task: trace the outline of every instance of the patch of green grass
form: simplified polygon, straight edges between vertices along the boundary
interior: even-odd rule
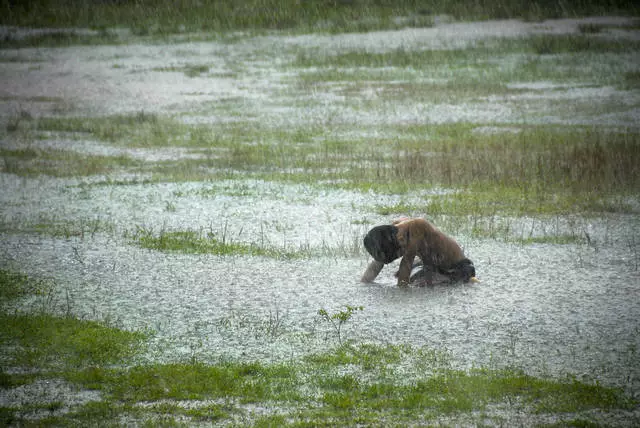
[[[372,52],[362,49],[347,51],[330,52],[318,50],[305,50],[296,52],[290,65],[300,73],[298,79],[301,89],[307,89],[333,82],[348,83],[346,91],[356,91],[363,86],[372,85],[377,89],[387,89],[386,93],[377,93],[377,99],[385,100],[399,93],[412,100],[418,94],[417,101],[432,103],[447,102],[447,95],[454,96],[454,100],[472,100],[477,97],[516,95],[520,90],[508,88],[507,84],[511,82],[546,81],[606,85],[619,85],[628,66],[628,55],[636,55],[640,50],[640,43],[601,38],[595,35],[553,35],[546,34],[514,38],[498,38],[481,40],[465,48],[458,47],[429,50],[407,49],[403,47],[383,52]]]
[[[402,201],[392,205],[379,205],[373,208],[378,213],[382,215],[408,215],[427,212],[434,216],[443,215],[464,216],[468,215],[481,216],[507,215],[511,216],[534,215],[564,215],[574,213],[590,214],[613,212],[629,213],[633,211],[633,207],[621,197],[599,192],[567,192],[557,189],[533,189],[517,187],[501,187],[497,184],[493,189],[483,185],[465,189],[451,194],[429,196],[424,203],[407,203]]]
[[[333,350],[328,352],[310,355],[305,357],[305,361],[313,365],[330,367],[333,366],[345,366],[352,365],[361,366],[364,371],[371,371],[390,364],[399,364],[405,359],[409,357],[415,350],[408,346],[402,345],[387,346],[383,347],[371,344],[364,344],[353,346],[348,344],[344,346],[340,346]]]
[[[309,50],[298,53],[291,66],[302,67],[351,68],[360,67],[373,68],[395,67],[404,68],[417,68],[442,63],[450,64],[463,62],[476,61],[479,57],[488,58],[489,54],[488,50],[466,49],[416,50],[401,47],[394,50],[380,53],[372,52],[362,49],[339,53],[335,53],[317,50]]]
[[[624,83],[625,87],[632,88],[640,88],[640,71],[629,71],[624,74]]]
[[[544,212],[571,212],[593,208],[602,208],[596,202],[626,193],[633,194],[640,184],[636,156],[640,140],[635,133],[600,132],[588,129],[575,129],[569,133],[540,129],[525,129],[517,135],[499,134],[484,136],[471,135],[455,142],[448,139],[424,142],[423,148],[409,148],[388,159],[386,168],[375,171],[360,171],[364,179],[372,173],[387,180],[402,179],[416,183],[428,183],[435,186],[465,188],[469,191],[433,198],[429,208],[436,211],[445,209],[450,212],[452,203],[461,208],[468,206],[481,213],[493,213],[505,210],[527,213]]]
[[[305,257],[310,255],[302,251],[289,251],[259,246],[255,244],[249,244],[237,242],[230,242],[224,238],[220,240],[214,235],[210,233],[206,235],[200,232],[192,231],[161,231],[157,234],[147,229],[139,228],[131,236],[134,242],[144,248],[162,251],[171,251],[198,254],[235,255],[246,255],[270,257],[280,259],[287,259]]]
[[[192,364],[168,364],[133,367],[127,370],[108,370],[91,368],[77,373],[76,381],[82,382],[83,386],[105,390],[118,400],[133,401],[155,401],[165,399],[185,400],[208,399],[235,397],[245,402],[256,402],[270,400],[285,400],[293,398],[289,389],[296,376],[296,371],[293,365],[272,365],[266,366],[259,363],[229,363],[216,365]]]
[[[196,77],[200,75],[209,71],[210,67],[206,65],[197,65],[191,64],[193,65],[174,66],[154,68],[153,71],[174,72],[182,72],[188,77]]]
[[[47,221],[42,220],[32,225],[26,225],[22,224],[18,226],[19,230],[25,232],[33,232],[54,237],[61,237],[68,239],[72,237],[76,237],[84,239],[89,237],[93,238],[96,234],[103,233],[112,233],[114,230],[114,225],[102,219],[96,218],[97,219],[79,220],[73,221],[52,219]]]
[[[569,244],[582,243],[586,241],[585,237],[574,234],[562,234],[558,235],[549,235],[520,238],[520,242],[524,244]]]
[[[247,122],[224,124],[214,127],[194,125],[194,126],[185,125],[175,118],[161,116],[140,111],[134,114],[97,117],[44,117],[30,121],[30,129],[33,139],[45,132],[44,139],[51,133],[58,133],[71,138],[91,138],[128,147],[150,148],[167,147],[183,147],[217,149],[233,149],[244,143],[253,143],[266,140],[272,141],[282,136],[287,143],[296,134],[289,131],[269,130]]]
[[[470,19],[507,18],[537,20],[585,15],[620,15],[637,14],[638,9],[635,3],[629,0],[611,0],[605,3],[594,0],[588,0],[577,3],[531,2],[524,0],[507,0],[499,2],[480,0],[470,3],[464,0],[436,0],[428,3],[418,0],[361,0],[356,2],[325,0],[302,2],[291,0],[250,0],[238,3],[232,0],[207,1],[187,0],[175,1],[163,0],[144,0],[133,2],[101,2],[88,6],[85,1],[34,0],[29,2],[5,2],[0,5],[1,24],[6,25],[45,27],[78,27],[91,28],[128,27],[138,36],[163,35],[188,31],[214,31],[276,29],[284,29],[300,31],[365,31],[400,28],[406,26],[420,27],[433,25],[432,15],[448,14],[460,19]]]
[[[637,52],[640,47],[640,43],[595,37],[585,34],[551,35],[545,34],[530,36],[528,42],[533,53],[540,55],[550,55],[566,53],[576,53],[581,52],[604,53]]]
[[[61,318],[46,314],[28,315],[16,315],[0,314],[0,337],[5,345],[16,346],[13,357],[14,364],[29,367],[51,368],[63,366],[80,367],[114,364],[128,359],[139,352],[146,335],[141,333],[129,332],[109,327],[97,322],[79,320],[71,318]]]
[[[57,177],[69,177],[107,174],[139,166],[140,162],[123,155],[118,156],[86,155],[74,151],[59,149],[48,149],[28,148],[24,149],[0,149],[0,157],[5,161],[1,171],[14,174],[19,176],[30,177],[45,175]]]
[[[377,69],[389,67],[423,70],[446,69],[450,72],[462,67],[467,74],[469,67],[485,67],[491,64],[497,68],[505,66],[495,58],[503,58],[517,54],[534,54],[538,55],[587,52],[596,53],[631,53],[640,51],[640,43],[601,38],[580,34],[559,35],[544,34],[515,38],[495,38],[478,41],[475,45],[464,47],[419,50],[402,47],[383,52],[373,52],[363,49],[335,53],[318,50],[306,50],[298,53],[291,64],[293,67],[308,68],[368,68]]]
[[[33,282],[29,281],[26,275],[10,270],[0,269],[0,303],[5,303],[5,302],[28,294],[33,291]]]
[[[135,145],[144,146],[150,146],[167,145],[168,141],[177,136],[178,132],[183,133],[184,129],[180,129],[175,132],[171,131],[179,125],[167,119],[161,119],[156,115],[142,111],[129,115],[117,115],[102,117],[42,117],[35,121],[33,127],[35,131],[80,134],[88,134],[94,138],[104,141],[115,142],[125,139],[134,139]]]
[[[69,380],[87,388],[102,390],[110,399],[128,406],[141,401],[159,403],[152,406],[153,412],[164,412],[194,417],[198,420],[224,420],[234,413],[242,413],[240,403],[256,403],[277,410],[256,422],[258,425],[277,420],[284,414],[289,424],[310,423],[317,426],[336,423],[351,424],[356,422],[367,425],[388,417],[406,423],[418,421],[437,422],[442,415],[454,416],[487,411],[488,406],[517,402],[518,412],[549,414],[580,413],[595,410],[604,411],[632,409],[636,403],[619,390],[580,382],[573,379],[559,380],[536,378],[515,370],[498,370],[478,369],[463,371],[442,367],[425,371],[420,365],[423,352],[407,346],[362,344],[342,346],[322,354],[309,356],[302,362],[279,364],[243,363],[230,362],[212,365],[194,364],[158,364],[125,369],[89,368],[69,374]],[[167,400],[224,400],[229,404],[185,412],[171,404],[159,404]],[[413,377],[398,376],[396,370],[401,367],[415,373]]]
[[[352,242],[343,242],[334,247],[324,245],[317,248],[312,247],[308,244],[301,244],[295,248],[279,247],[268,245],[262,238],[260,243],[233,242],[224,236],[220,237],[211,232],[189,230],[167,231],[163,230],[156,232],[150,229],[138,227],[135,231],[125,233],[126,237],[130,238],[131,242],[145,248],[159,251],[178,252],[190,254],[212,254],[224,256],[256,256],[273,258],[282,260],[329,256],[351,257],[362,253],[359,237]]]
[[[94,33],[89,33],[74,31],[49,31],[41,33],[28,34],[20,37],[14,36],[9,32],[0,40],[0,49],[16,49],[34,47],[61,47],[75,45],[117,44],[123,42],[116,33],[105,30]]]
[[[9,314],[2,312],[0,316],[0,341],[4,355],[10,357],[12,366],[39,369],[30,379],[0,372],[0,386],[10,388],[38,379],[61,378],[81,388],[101,391],[101,400],[71,407],[67,413],[43,418],[38,422],[48,425],[76,425],[109,423],[124,419],[152,425],[181,423],[232,422],[239,416],[260,426],[283,421],[290,425],[374,425],[383,420],[392,420],[399,424],[438,423],[443,415],[476,419],[475,414],[488,412],[490,407],[516,403],[519,414],[577,415],[587,421],[600,412],[613,412],[632,409],[638,404],[620,390],[581,382],[574,379],[558,380],[537,378],[516,370],[475,369],[464,372],[450,367],[450,356],[441,352],[404,345],[348,344],[294,361],[279,363],[244,362],[227,361],[213,364],[193,363],[178,363],[130,365],[131,358],[139,352],[147,336],[141,333],[121,331],[95,322],[55,317],[43,314]],[[21,290],[30,279],[8,271],[0,271],[0,280],[3,287]],[[4,423],[18,424],[25,422],[23,414],[30,404],[15,408],[2,408],[0,414]],[[36,407],[52,412],[67,406],[64,401],[56,400]],[[247,412],[246,404],[259,406],[267,411],[260,416]],[[188,400],[188,408],[179,404]]]
[[[630,404],[614,390],[573,382],[563,382],[535,378],[516,371],[489,371],[485,370],[468,372],[451,370],[425,379],[420,379],[409,385],[398,385],[383,383],[364,384],[347,375],[343,376],[341,382],[331,384],[332,392],[326,392],[322,399],[325,405],[336,408],[363,409],[382,410],[388,412],[401,408],[410,414],[419,411],[430,411],[436,414],[462,413],[483,410],[488,403],[501,402],[505,397],[517,398],[534,407],[536,412],[546,413],[583,411],[595,407],[606,409],[622,404],[623,407]]]

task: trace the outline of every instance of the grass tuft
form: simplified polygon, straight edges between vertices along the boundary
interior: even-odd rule
[[[14,315],[0,314],[0,323],[3,327],[0,331],[2,342],[18,347],[19,351],[15,353],[13,363],[21,366],[45,368],[56,368],[68,366],[81,367],[112,364],[122,362],[139,353],[146,335],[112,328],[96,322],[78,320],[71,318],[61,318],[45,314],[33,315]]]
[[[194,254],[212,254],[224,256],[237,255],[257,256],[270,257],[280,259],[287,259],[305,257],[309,255],[301,252],[281,250],[272,248],[262,247],[255,244],[249,244],[237,242],[229,242],[224,238],[221,240],[217,238],[211,233],[204,235],[200,232],[190,230],[184,231],[162,231],[157,234],[150,230],[142,228],[138,228],[132,235],[133,241],[142,247],[159,251],[171,251]]]
[[[33,281],[30,281],[26,275],[10,270],[0,269],[0,304],[3,304],[11,300],[21,297],[30,293],[34,292],[34,285]]]

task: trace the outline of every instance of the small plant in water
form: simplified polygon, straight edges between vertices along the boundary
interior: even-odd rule
[[[339,311],[330,315],[324,308],[318,309],[318,315],[324,320],[331,324],[337,335],[339,344],[342,345],[342,328],[345,323],[350,320],[354,312],[364,310],[364,306],[353,306],[345,305],[345,310]]]

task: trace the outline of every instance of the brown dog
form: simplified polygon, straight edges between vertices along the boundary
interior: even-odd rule
[[[395,221],[392,225],[376,226],[368,232],[364,239],[364,246],[374,259],[368,266],[361,279],[362,282],[372,282],[377,276],[385,265],[402,256],[400,268],[397,274],[398,280],[398,285],[405,285],[410,282],[425,281],[428,285],[432,283],[434,273],[438,272],[447,276],[453,281],[459,280],[477,282],[475,275],[475,268],[470,260],[466,258],[458,244],[451,238],[440,231],[424,219],[403,218]],[[411,271],[416,254],[420,257],[423,265],[421,271],[410,277]]]
[[[397,274],[398,280],[398,285],[405,285],[409,283],[411,271],[415,257],[419,256],[422,261],[424,277],[428,285],[431,283],[435,272],[445,273],[453,281],[461,280],[465,282],[478,282],[473,262],[464,256],[463,251],[456,241],[439,230],[428,221],[418,218],[401,221],[395,225],[398,230],[397,241],[404,254]]]

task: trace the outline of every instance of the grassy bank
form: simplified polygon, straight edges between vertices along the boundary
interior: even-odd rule
[[[16,312],[9,308],[16,299],[32,297],[44,291],[43,282],[3,268],[0,273],[2,307],[0,329],[3,368],[0,372],[0,394],[6,397],[24,394],[44,381],[68,392],[58,392],[53,398],[22,404],[22,400],[10,399],[0,410],[0,421],[6,425],[39,424],[63,426],[110,424],[119,419],[142,424],[183,425],[209,423],[234,423],[249,426],[275,426],[376,425],[401,426],[407,424],[453,423],[504,424],[514,420],[529,421],[554,419],[560,426],[594,423],[607,415],[624,413],[638,404],[620,390],[571,378],[557,379],[533,377],[518,369],[479,368],[466,371],[453,369],[451,358],[446,352],[397,344],[384,345],[347,342],[328,351],[308,355],[300,360],[271,363],[226,361],[214,364],[205,364],[194,360],[160,364],[137,364],[133,361],[144,349],[144,344],[150,333],[127,332],[94,321],[78,320],[70,316],[60,317],[41,308],[34,312]],[[88,395],[91,399],[81,399],[84,390]]]

